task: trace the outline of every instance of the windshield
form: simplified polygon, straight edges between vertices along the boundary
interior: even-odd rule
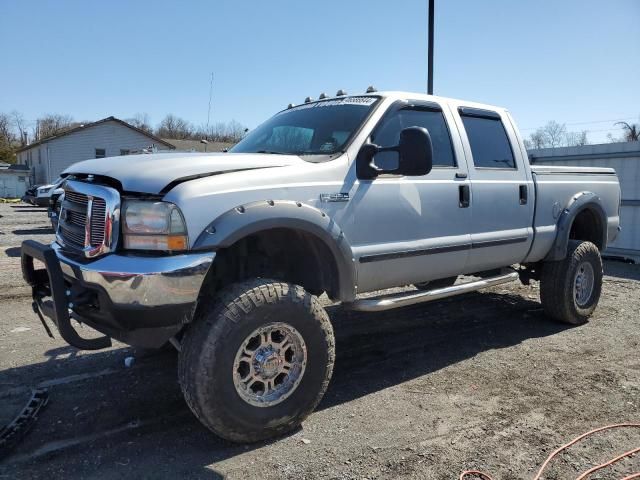
[[[251,132],[229,151],[236,153],[262,153],[308,155],[331,155],[341,151],[368,116],[379,98],[371,96],[362,96],[327,100],[305,104],[282,111],[271,118]]]

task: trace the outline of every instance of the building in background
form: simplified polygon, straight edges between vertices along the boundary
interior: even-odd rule
[[[89,159],[131,154],[146,151],[166,151],[175,149],[175,145],[112,116],[101,120],[74,128],[55,136],[44,139],[23,147],[17,151],[17,163],[28,166],[32,182],[36,184],[43,184],[50,183],[58,177],[60,173],[74,163]]]
[[[21,198],[29,187],[30,186],[29,177],[30,173],[28,168],[23,165],[11,165],[5,164],[6,168],[2,165],[0,165],[0,198]]]
[[[559,165],[615,168],[620,182],[622,195],[620,213],[620,224],[622,229],[617,238],[606,250],[605,255],[621,257],[640,262],[640,141],[628,142],[539,149],[528,151],[531,163],[535,165]]]

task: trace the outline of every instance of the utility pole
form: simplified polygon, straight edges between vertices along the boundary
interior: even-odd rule
[[[207,129],[207,135],[209,135],[210,111],[211,112],[212,93],[213,81],[213,71],[211,74],[210,87],[209,100],[208,111],[207,122],[207,126],[206,131]]]
[[[433,67],[434,45],[434,0],[429,0],[428,3],[428,90],[428,94],[433,96]]]

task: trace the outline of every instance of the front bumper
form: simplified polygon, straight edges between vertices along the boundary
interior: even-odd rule
[[[69,256],[58,244],[46,245],[27,239],[22,245],[22,264],[23,276],[33,289],[34,309],[48,317],[55,323],[62,337],[70,344],[82,349],[97,349],[109,346],[111,337],[132,345],[151,348],[161,346],[191,320],[204,278],[215,256],[215,252],[193,253],[168,256],[152,256],[109,254],[94,260],[78,259]],[[96,339],[81,338],[70,322],[71,317],[107,335]],[[34,269],[33,258],[45,264],[45,269]]]

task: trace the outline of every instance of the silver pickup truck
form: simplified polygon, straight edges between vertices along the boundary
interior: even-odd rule
[[[369,91],[365,94],[326,96],[284,109],[251,132],[228,153],[139,155],[90,160],[75,164],[64,172],[64,191],[55,242],[48,246],[29,240],[22,244],[22,273],[33,289],[34,307],[46,328],[48,316],[68,343],[84,350],[108,347],[111,337],[131,345],[152,348],[171,342],[179,352],[179,380],[188,405],[207,428],[231,441],[256,441],[287,432],[301,423],[317,406],[330,380],[334,362],[334,337],[328,315],[317,297],[324,293],[347,309],[378,311],[448,297],[515,280],[540,280],[541,304],[552,319],[573,324],[585,323],[596,307],[601,293],[603,271],[600,253],[618,234],[620,195],[618,179],[613,169],[530,166],[521,136],[509,112],[503,108],[415,93]],[[104,336],[81,338],[72,322],[86,323]],[[407,285],[400,294],[375,296],[359,294]]]

